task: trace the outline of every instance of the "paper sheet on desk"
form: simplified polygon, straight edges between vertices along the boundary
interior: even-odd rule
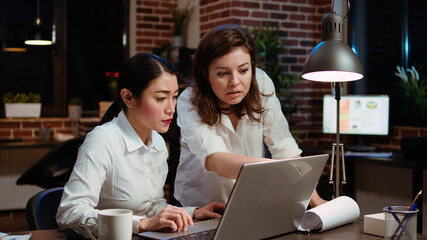
[[[356,202],[352,199],[346,196],[341,196],[307,211],[306,212],[298,229],[298,230],[310,232],[311,231],[323,231],[346,224],[354,221],[358,219],[360,215],[360,211],[359,207]]]
[[[30,239],[32,234],[30,233],[23,235],[9,235],[9,233],[4,233],[0,232],[0,238],[3,240],[28,240]]]

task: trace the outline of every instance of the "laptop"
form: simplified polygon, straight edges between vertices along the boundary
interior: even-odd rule
[[[140,237],[147,239],[187,239],[179,237],[191,234],[191,239],[196,239],[197,232],[212,233],[212,239],[263,239],[295,231],[299,226],[303,216],[329,156],[328,154],[256,163],[243,164],[231,193],[225,210],[221,218],[195,222],[193,226],[189,226],[187,231],[178,233],[148,232],[138,233]]]

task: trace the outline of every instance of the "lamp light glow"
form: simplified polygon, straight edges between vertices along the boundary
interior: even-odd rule
[[[363,76],[363,75],[359,73],[344,71],[319,71],[315,72],[309,72],[302,75],[302,78],[306,79],[306,80],[322,82],[346,82],[358,80],[364,77]]]

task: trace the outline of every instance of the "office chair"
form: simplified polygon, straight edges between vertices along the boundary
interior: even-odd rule
[[[27,223],[30,230],[36,230],[57,229],[59,228],[56,221],[56,216],[57,210],[59,206],[63,191],[63,187],[58,187],[41,191],[29,199],[26,206],[26,213]]]
[[[58,145],[47,153],[24,173],[19,178],[16,183],[19,185],[27,184],[34,185],[47,189],[57,187],[63,187],[68,180],[70,176],[77,157],[78,150],[85,138],[75,138],[66,141]]]

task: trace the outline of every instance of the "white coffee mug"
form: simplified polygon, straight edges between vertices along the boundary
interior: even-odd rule
[[[98,227],[98,240],[130,240],[132,237],[132,216],[133,212],[131,210],[123,209],[106,209],[98,212],[98,219],[91,217],[86,219],[84,227],[87,233],[92,240],[97,240],[89,229],[87,224],[90,219],[94,219],[97,223]]]

